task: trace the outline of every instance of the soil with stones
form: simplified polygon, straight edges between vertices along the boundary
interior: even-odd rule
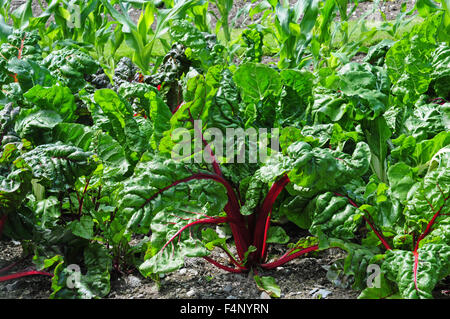
[[[402,3],[405,3],[407,10],[411,10],[414,7],[415,1],[409,0],[390,0],[386,1],[380,1],[379,10],[377,10],[371,15],[367,16],[367,20],[383,21],[381,12],[385,15],[387,20],[395,20],[397,16],[401,11]],[[249,3],[249,1],[243,0],[235,0],[230,15],[230,21],[233,21],[235,16],[237,16],[234,27],[237,28],[241,28],[253,22],[248,16],[243,15],[238,15],[240,9]],[[356,6],[356,8],[349,20],[353,20],[358,18],[373,8],[374,2],[372,1],[360,1]],[[33,15],[36,16],[42,13],[41,8],[37,0],[32,0],[32,7]],[[135,21],[138,20],[140,13],[140,9],[131,9],[129,13],[130,17]],[[11,0],[11,10],[14,10],[22,4],[26,2],[25,0]],[[210,4],[210,9],[216,16],[220,17],[219,11],[217,9],[214,4]],[[348,5],[348,12],[350,12],[355,5],[353,2]],[[214,28],[216,22],[216,18],[212,16],[211,23]],[[298,0],[289,0],[290,4],[295,4]],[[253,8],[255,6],[261,1],[255,1],[252,5]],[[253,19],[258,19],[259,15],[255,15]],[[42,6],[46,7],[45,1]],[[336,17],[339,18],[339,12]]]
[[[258,288],[255,283],[252,274],[232,274],[220,269],[200,258],[187,258],[184,267],[177,271],[166,275],[160,279],[159,285],[150,279],[143,278],[137,271],[126,275],[113,274],[111,282],[111,291],[106,298],[111,299],[257,299],[270,299],[269,295]],[[310,253],[273,270],[262,270],[258,272],[258,276],[272,276],[280,286],[282,299],[314,299],[318,298],[337,299],[355,299],[359,295],[359,291],[336,287],[327,278],[327,268],[337,260],[346,256],[340,249],[330,249],[326,251]],[[51,278],[44,276],[31,276],[5,282],[0,282],[0,299],[39,299],[48,298],[51,293]],[[20,242],[10,241],[0,241],[0,269],[18,261],[10,273],[34,269],[30,258],[23,258]],[[292,242],[296,242],[300,237],[306,235],[294,226],[288,224],[286,228]],[[278,257],[282,255],[287,248],[283,245],[271,245],[268,252],[269,256]],[[214,250],[212,257],[226,265],[226,255]]]

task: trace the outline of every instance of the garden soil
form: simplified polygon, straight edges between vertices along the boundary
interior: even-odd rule
[[[115,272],[111,281],[111,293],[105,298],[114,299],[257,299],[269,299],[269,295],[257,287],[253,278],[254,273],[246,274],[231,274],[214,266],[200,258],[190,258],[185,260],[185,266],[177,271],[166,275],[160,279],[159,284],[150,279],[143,278],[138,271],[119,275]],[[301,258],[296,259],[274,270],[258,270],[258,276],[273,276],[281,289],[281,298],[290,299],[312,299],[316,298],[339,299],[356,299],[359,293],[349,288],[340,288],[333,285],[327,278],[327,268],[339,259],[346,256],[340,249],[331,249],[324,251],[311,253]],[[44,299],[49,297],[51,293],[51,278],[44,276],[30,276],[11,281],[0,283],[0,299]],[[24,259],[20,243],[13,241],[0,241],[0,269],[15,262],[19,262],[11,271],[20,271],[33,269],[31,257]],[[292,242],[296,242],[299,238],[307,234],[299,230],[289,223],[286,228]],[[274,258],[281,256],[286,248],[281,245],[271,245],[268,252],[270,256]],[[222,263],[226,264],[226,256],[214,251],[212,257]]]

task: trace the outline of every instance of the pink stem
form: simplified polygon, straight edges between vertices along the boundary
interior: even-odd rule
[[[17,265],[29,257],[31,255],[27,255],[29,256],[26,256],[22,258],[21,258],[17,261],[1,269],[0,270],[0,274],[4,273],[15,267]]]
[[[201,219],[188,224],[183,227],[173,235],[171,239],[163,246],[162,250],[164,250],[166,246],[170,243],[179,235],[186,229],[198,224],[213,224],[224,223],[228,221],[228,217],[217,217],[219,218],[215,218]]]
[[[7,215],[6,214],[4,215],[0,218],[0,240],[2,237],[4,226],[5,224],[7,219]]]
[[[366,222],[374,232],[379,239],[382,243],[386,249],[387,250],[391,250],[391,248],[390,246],[384,238],[375,228],[366,216],[363,215],[363,217]],[[366,213],[368,213],[367,210]]]
[[[418,291],[417,276],[418,272],[419,256],[417,251],[416,250],[413,252],[414,258],[414,264],[413,268],[414,278],[415,290]]]
[[[81,218],[83,208],[83,204],[84,200],[90,180],[90,176],[89,178],[87,178],[85,186],[83,190],[83,193],[81,199],[79,201],[79,205],[78,218]]]
[[[226,254],[229,258],[231,262],[239,268],[243,270],[247,270],[247,268],[243,266],[242,265],[242,264],[237,261],[227,250],[222,247],[220,247]]]
[[[208,154],[211,160],[214,171],[217,175],[222,176],[222,173],[219,165],[212,150],[210,146],[204,138],[201,128],[199,128],[194,124],[194,129],[195,127],[198,134],[199,134],[202,140],[202,142],[205,148],[205,150]],[[189,115],[191,118],[191,122],[194,123],[194,121],[194,119],[189,109]]]
[[[238,255],[241,260],[243,259],[250,243],[250,239],[244,218],[240,212],[240,204],[235,191],[228,181],[223,178],[221,170],[210,147],[203,138],[202,132],[200,132],[202,138],[203,144],[205,144],[209,153],[212,158],[213,166],[216,175],[204,174],[196,174],[197,177],[188,178],[179,182],[187,181],[193,179],[212,179],[224,185],[227,191],[228,201],[224,209],[229,219],[229,223],[235,242]],[[189,109],[188,109],[190,120],[195,126],[194,119]],[[160,191],[159,194],[168,188],[176,185],[172,184],[172,185]]]
[[[417,252],[417,249],[418,251],[420,241],[428,235],[431,231],[432,227],[434,224],[437,218],[441,215],[440,213],[442,209],[445,205],[447,200],[449,197],[447,197],[444,199],[444,203],[434,215],[433,217],[427,225],[426,229],[425,230],[419,237],[416,243],[414,251]]]
[[[318,245],[315,245],[301,250],[293,254],[286,254],[284,255],[279,259],[275,261],[270,263],[262,264],[261,267],[267,269],[273,269],[282,265],[302,255],[310,252],[315,251],[318,249]]]
[[[243,216],[240,213],[239,203],[233,188],[223,177],[215,174],[201,173],[197,173],[186,178],[178,180],[158,191],[150,197],[142,204],[141,209],[148,203],[167,190],[180,184],[193,180],[199,180],[203,179],[208,180],[213,180],[220,183],[225,186],[229,200],[224,209],[227,214],[232,232],[235,239],[237,251],[240,259],[243,259],[245,253],[248,249],[249,242],[248,233]]]
[[[367,217],[363,215],[363,217],[366,222],[374,232],[379,239],[387,250],[391,250],[391,248],[390,246],[379,231],[378,231]],[[347,196],[336,192],[333,194],[337,195],[335,196],[346,197],[350,204],[356,208],[360,209],[359,208],[359,206]],[[370,213],[366,210],[364,210],[365,213],[370,216]]]
[[[173,110],[172,114],[175,114],[184,103],[183,101],[182,103],[181,103]]]
[[[265,256],[266,242],[267,238],[268,230],[270,226],[270,220],[272,208],[277,198],[281,192],[284,188],[290,181],[287,175],[284,175],[281,179],[274,183],[265,198],[262,205],[258,215],[255,227],[254,245],[257,249],[257,253],[259,254],[259,258],[263,260]]]
[[[53,277],[53,274],[41,271],[27,271],[25,272],[17,273],[0,277],[0,282],[2,282],[20,278],[22,277],[34,275],[43,275]]]
[[[24,42],[26,38],[26,36],[23,36],[25,37],[21,40],[21,44],[20,47],[18,51],[18,59],[20,60],[22,58],[22,54],[24,46]]]
[[[209,257],[205,256],[203,258],[207,261],[219,268],[229,272],[236,273],[242,273],[243,271],[244,270],[240,269],[233,268],[223,265]]]

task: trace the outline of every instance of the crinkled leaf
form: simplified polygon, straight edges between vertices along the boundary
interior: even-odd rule
[[[386,253],[386,258],[382,266],[382,270],[385,274],[387,278],[397,283],[399,291],[403,298],[409,299],[426,298],[432,298],[432,292],[436,284],[442,279],[450,274],[450,249],[448,245],[438,244],[428,244],[417,250],[417,253],[401,250],[391,250]]]
[[[307,121],[306,120],[307,109],[312,98],[313,74],[307,71],[287,70],[280,71],[280,76],[283,82],[284,87],[281,96],[281,104],[279,109],[277,115],[279,125],[290,125],[299,124],[301,120]]]
[[[123,183],[123,189],[121,199],[119,204],[120,209],[129,219],[128,228],[135,229],[140,226],[144,229],[149,229],[151,221],[155,214],[166,207],[177,207],[182,204],[187,205],[189,200],[195,201],[194,194],[199,194],[197,200],[199,204],[198,209],[204,205],[212,205],[211,209],[211,213],[215,212],[223,204],[222,202],[226,197],[224,189],[218,184],[209,180],[204,180],[203,177],[193,174],[189,167],[172,160],[165,160],[158,158],[147,161],[140,162],[135,169],[134,175]],[[208,187],[216,193],[211,193],[207,191]],[[209,204],[207,204],[207,199],[211,197]],[[211,214],[205,211],[204,214]]]
[[[353,281],[352,288],[357,289],[364,289],[366,286],[368,274],[367,271],[369,265],[375,261],[373,260],[378,252],[377,248],[366,247],[358,244],[343,241],[339,239],[330,239],[328,245],[323,248],[332,247],[339,248],[347,252],[347,256],[344,259],[343,268],[343,272],[347,275],[353,277]]]
[[[290,145],[287,150],[287,157],[280,154],[273,156],[258,170],[257,175],[262,180],[268,182],[285,173],[287,173],[290,180],[294,185],[295,190],[309,194],[309,196],[344,185],[353,179],[358,177],[367,172],[369,166],[370,152],[369,148],[366,143],[362,142],[358,143],[352,155],[341,152],[328,149],[314,148],[304,142],[297,142]]]
[[[112,259],[105,247],[99,244],[94,243],[84,249],[84,263],[87,270],[86,274],[79,273],[77,277],[72,269],[76,268],[68,268],[62,261],[54,270],[55,275],[52,279],[52,286],[53,292],[50,297],[53,299],[88,299],[105,297],[110,292],[110,272],[112,269]],[[73,288],[68,287],[69,282],[73,284]]]
[[[63,84],[69,87],[73,92],[77,92],[87,84],[84,78],[85,74],[93,74],[98,70],[99,64],[92,57],[78,49],[64,48],[63,49],[52,51],[48,56],[43,59],[42,63],[51,73],[55,77]]]
[[[431,62],[433,69],[432,76],[433,80],[434,88],[438,96],[445,98],[450,97],[450,84],[449,86],[450,78],[450,46],[442,42],[431,54],[432,61]]]
[[[450,172],[447,167],[441,167],[428,173],[424,178],[422,182],[415,184],[410,190],[407,198],[408,202],[404,213],[407,219],[406,221],[408,226],[412,227],[420,233],[424,230],[430,221],[436,216],[435,224],[444,223],[448,224],[450,221],[450,207],[447,200],[450,193]]]
[[[350,239],[354,238],[358,228],[362,222],[362,214],[358,209],[349,204],[348,200],[343,197],[339,197],[330,192],[328,192],[314,198],[307,206],[304,213],[309,215],[312,222],[309,228],[310,232],[315,235],[324,234],[329,237],[345,239]]]
[[[133,116],[133,112],[129,103],[111,89],[103,89],[95,91],[94,100],[99,105],[109,121],[105,121],[102,128],[108,132],[112,137],[126,148],[128,158],[136,162],[142,154],[150,148],[150,136],[146,136],[146,133],[151,134],[151,132],[149,132],[139,125]]]
[[[75,123],[60,123],[53,128],[53,137],[55,142],[60,141],[80,148],[84,151],[91,151],[97,155],[102,163],[108,167],[118,168],[117,177],[123,178],[123,174],[127,173],[130,166],[127,160],[124,149],[120,143],[115,140],[109,135],[101,131],[95,131],[84,125]]]
[[[358,298],[359,299],[401,299],[401,295],[398,292],[394,284],[386,279],[383,274],[380,274],[379,287],[377,287],[374,283],[373,287],[368,287],[362,291]]]
[[[75,103],[75,98],[68,87],[64,87],[55,85],[49,88],[45,88],[39,85],[36,85],[24,94],[25,98],[37,106],[41,109],[48,109],[57,111],[62,117],[64,121],[69,121],[74,120],[75,116],[75,111],[77,107]]]
[[[41,184],[54,191],[64,190],[73,185],[77,178],[84,175],[86,176],[93,172],[97,165],[92,157],[92,153],[86,152],[79,148],[59,143],[41,145],[26,153],[22,157],[24,161],[31,169],[34,178]]]
[[[241,96],[245,104],[243,112],[246,121],[246,125],[258,126],[259,125],[267,127],[271,126],[275,117],[276,107],[276,99],[281,93],[282,83],[280,75],[277,71],[264,64],[250,63],[246,63],[239,66],[233,77],[234,81],[241,91]]]

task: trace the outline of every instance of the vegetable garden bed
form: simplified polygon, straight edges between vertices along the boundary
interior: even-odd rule
[[[0,18],[0,268],[0,298],[413,298],[448,298],[450,267],[450,155],[450,13],[447,1],[250,1],[1,1]]]

